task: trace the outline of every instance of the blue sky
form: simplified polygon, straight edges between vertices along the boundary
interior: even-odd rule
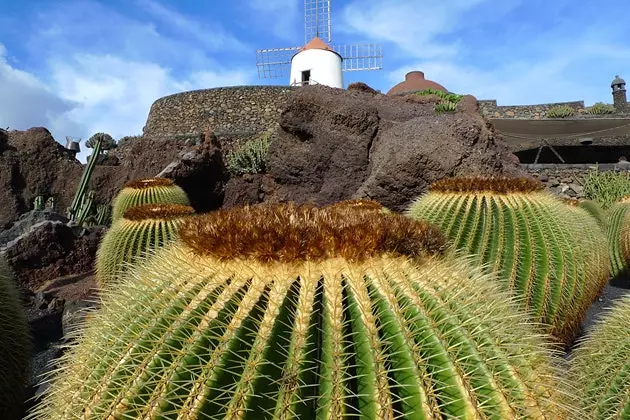
[[[303,42],[303,0],[0,0],[0,126],[21,129],[45,125],[61,143],[67,134],[86,138],[100,130],[117,137],[140,134],[152,102],[162,96],[186,90],[248,84],[287,84],[285,79],[258,79],[255,49],[296,46]],[[344,73],[345,83],[361,80],[384,92],[404,78],[405,72],[416,69],[455,92],[472,94],[481,99],[497,99],[500,105],[585,100],[587,105],[598,101],[611,102],[610,83],[616,73],[630,80],[630,16],[619,1],[603,0],[391,0],[331,0],[333,43],[375,42],[383,45],[383,70]]]

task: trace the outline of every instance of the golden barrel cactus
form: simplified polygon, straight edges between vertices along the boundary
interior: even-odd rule
[[[445,178],[433,184],[426,193],[413,202],[405,214],[416,220],[426,220],[438,225],[457,250],[470,256],[487,272],[494,273],[504,280],[504,287],[515,296],[521,297],[525,308],[536,320],[549,326],[548,330],[559,342],[570,343],[577,333],[585,312],[602,290],[608,278],[610,260],[601,254],[607,245],[603,233],[582,209],[569,204],[545,191],[541,182],[526,178],[484,177]]]
[[[189,218],[180,229],[178,239],[129,272],[120,286],[103,296],[103,308],[93,316],[76,345],[65,354],[51,387],[32,416],[60,420],[73,418],[272,419],[337,419],[355,416],[373,419],[473,418],[579,418],[562,391],[567,388],[555,371],[556,358],[508,296],[477,270],[445,253],[444,237],[434,226],[391,213],[359,212],[351,208],[319,209],[311,206],[267,205],[222,210]]]
[[[172,180],[168,178],[145,178],[131,181],[125,184],[113,200],[112,207],[112,223],[122,218],[125,211],[131,207],[148,204],[171,204],[190,205],[189,199],[185,191]]]

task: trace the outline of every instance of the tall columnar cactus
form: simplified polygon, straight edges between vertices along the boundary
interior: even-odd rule
[[[188,197],[184,190],[168,178],[147,178],[130,181],[125,185],[114,199],[112,205],[112,223],[120,219],[128,208],[145,204],[173,204],[190,205]]]
[[[444,238],[433,226],[397,215],[342,209],[266,205],[222,210],[189,218],[180,229],[179,239],[128,273],[117,289],[102,295],[103,308],[90,319],[76,345],[64,354],[58,374],[32,418],[64,420],[72,418],[301,419],[339,419],[353,416],[371,419],[475,418],[582,418],[561,390],[569,389],[551,366],[558,361],[507,294],[464,261],[444,256]]]
[[[569,343],[574,337],[588,307],[601,291],[608,277],[609,267],[607,259],[599,253],[606,246],[603,233],[592,229],[584,230],[581,225],[586,220],[576,216],[577,208],[568,211],[567,204],[543,190],[543,186],[540,182],[524,178],[494,178],[471,177],[444,179],[433,184],[428,192],[413,202],[406,214],[413,219],[423,219],[436,223],[459,251],[471,255],[476,263],[483,264],[485,271],[495,273],[506,281],[505,286],[513,295],[523,298],[523,304],[536,320],[550,326],[549,331],[560,342]]]
[[[630,354],[630,295],[626,295],[615,302],[614,306],[600,317],[578,344],[571,355],[570,364],[569,378],[578,388],[577,396],[585,413],[583,418],[591,420],[626,419],[630,418]]]
[[[21,303],[13,278],[11,271],[3,255],[0,254],[0,419],[15,420],[21,418],[22,410],[25,397],[25,388],[28,376],[32,346],[31,338],[25,312]]]
[[[106,148],[110,147],[112,142],[115,143],[110,135],[105,133],[95,133],[86,143],[87,147],[93,148],[93,152],[88,160],[70,207],[68,210],[68,218],[73,221],[77,219],[80,209],[84,203],[84,199],[95,166],[97,162],[102,148]]]
[[[194,213],[193,207],[177,204],[147,204],[127,209],[122,217],[109,228],[98,247],[96,258],[96,280],[101,288],[111,287],[124,272],[148,251],[162,247],[174,239],[178,228],[184,219]]]

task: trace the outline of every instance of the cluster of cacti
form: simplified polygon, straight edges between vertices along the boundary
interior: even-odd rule
[[[395,214],[341,207],[320,209],[307,206],[269,205],[222,210],[189,218],[181,227],[179,239],[127,274],[119,287],[103,296],[103,308],[91,318],[78,343],[65,353],[53,382],[31,418],[62,420],[72,418],[217,418],[286,419],[363,417],[380,419],[407,418],[583,418],[564,394],[569,387],[556,372],[556,359],[510,297],[483,274],[445,252],[444,237],[434,226]]]
[[[592,420],[623,419],[630,419],[630,294],[626,295],[614,303],[613,307],[607,310],[580,341],[570,358],[569,380],[577,386],[577,399],[581,404],[585,416],[581,418]]]
[[[235,175],[240,175],[248,173],[257,173],[264,172],[266,168],[266,160],[270,142],[271,132],[266,132],[260,136],[249,140],[237,147],[226,155],[226,166],[229,172]]]
[[[134,180],[126,183],[113,200],[112,204],[111,219],[113,223],[122,218],[126,210],[133,207],[148,204],[178,204],[186,206],[190,205],[189,199],[185,191],[172,180],[168,178],[147,178]]]
[[[32,342],[26,316],[9,266],[3,255],[0,254],[0,419],[7,420],[18,420],[21,415],[22,408],[25,398],[25,389],[29,371]]]
[[[604,287],[610,270],[604,233],[582,208],[569,206],[556,197],[544,191],[543,183],[525,178],[503,178],[463,177],[443,179],[433,184],[427,193],[415,200],[407,211],[408,217],[435,222],[459,251],[469,255],[488,272],[495,273],[505,281],[505,287],[515,296],[522,298],[522,303],[535,320],[549,325],[549,332],[561,342],[568,343],[573,339],[587,309]]]
[[[590,114],[598,115],[609,114],[614,114],[616,111],[614,105],[601,102],[597,102],[591,106],[587,108],[586,107],[586,112]]]
[[[572,116],[575,114],[575,109],[567,105],[557,105],[548,109],[546,113],[546,118],[564,118]]]
[[[113,223],[101,241],[97,250],[96,261],[96,279],[99,285],[103,289],[111,287],[124,272],[148,252],[164,246],[174,239],[180,224],[188,216],[194,213],[194,209],[189,206],[178,204],[147,204],[129,208],[124,213],[122,218]]]
[[[84,201],[86,197],[88,186],[102,148],[110,146],[113,141],[115,143],[109,134],[103,133],[96,133],[86,142],[86,146],[94,149],[92,154],[88,159],[80,180],[73,200],[68,210],[68,218],[72,221],[76,221],[78,218],[82,207],[86,207]]]
[[[442,102],[437,103],[434,108],[437,113],[450,112],[454,112],[457,108],[457,103],[445,101],[440,101]]]

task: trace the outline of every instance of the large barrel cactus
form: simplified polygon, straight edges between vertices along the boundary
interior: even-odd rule
[[[372,419],[475,418],[581,418],[561,390],[569,389],[556,373],[556,358],[508,295],[464,261],[444,256],[444,238],[434,226],[399,215],[357,211],[351,208],[321,209],[307,206],[267,205],[222,210],[189,218],[180,229],[179,238],[127,274],[120,286],[103,296],[103,308],[94,314],[77,344],[63,356],[62,365],[33,417],[60,420],[73,418],[268,419],[338,419],[354,416]]]
[[[459,251],[471,255],[475,262],[505,281],[505,287],[514,295],[523,298],[522,303],[535,320],[548,325],[548,331],[560,342],[567,344],[574,338],[585,313],[602,289],[608,277],[609,269],[608,259],[600,253],[607,246],[601,230],[591,228],[594,224],[584,219],[585,213],[544,191],[542,183],[526,178],[507,178],[463,177],[443,179],[433,184],[427,192],[412,203],[406,214],[413,219],[421,219],[436,223]],[[581,226],[587,222],[588,230]]]
[[[579,207],[583,208],[587,212],[594,218],[595,218],[601,228],[605,230],[607,225],[607,216],[606,212],[598,202],[593,200],[579,200]]]
[[[607,210],[607,216],[606,230],[612,267],[612,275],[616,277],[627,273],[628,262],[624,257],[622,249],[622,233],[624,225],[630,212],[630,203],[626,197],[623,201],[615,203]]]
[[[119,192],[114,199],[112,205],[112,223],[121,218],[127,209],[135,206],[147,204],[173,204],[190,205],[189,199],[185,191],[170,179],[166,178],[147,178],[145,179],[139,179],[128,182]]]
[[[101,288],[106,288],[116,283],[116,279],[140,258],[148,255],[147,251],[162,247],[175,238],[178,227],[184,219],[194,213],[194,209],[189,206],[177,204],[149,204],[128,208],[122,218],[113,224],[103,237],[96,252],[96,280]]]
[[[582,418],[591,420],[630,419],[630,295],[626,295],[615,302],[595,323],[579,343],[571,355],[569,377],[578,388],[577,396],[585,412]]]
[[[32,342],[25,312],[20,300],[11,271],[3,255],[0,254],[0,419],[12,420],[21,418],[25,394],[25,388],[28,376],[32,346]]]

